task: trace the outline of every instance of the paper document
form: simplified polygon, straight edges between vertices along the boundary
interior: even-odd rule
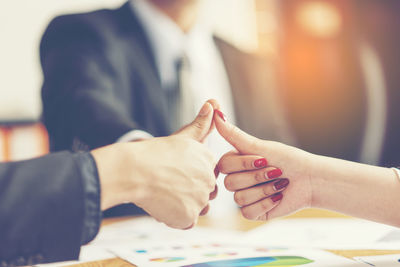
[[[332,267],[354,267],[358,266],[365,267],[364,264],[320,250],[312,249],[296,249],[272,247],[254,246],[239,245],[216,243],[202,243],[189,240],[185,243],[172,243],[168,245],[164,243],[133,246],[114,249],[113,251],[117,256],[138,266],[155,267],[231,267],[273,266],[277,267],[281,266]]]
[[[362,263],[369,264],[367,265],[378,267],[400,267],[400,254],[394,254],[392,255],[387,255],[373,256],[355,257],[354,259]]]
[[[277,220],[261,226],[249,231],[245,238],[248,242],[255,242],[261,244],[266,243],[269,245],[308,248],[343,249],[400,249],[400,230],[390,226],[359,219],[335,218],[313,218],[311,219],[295,219]]]

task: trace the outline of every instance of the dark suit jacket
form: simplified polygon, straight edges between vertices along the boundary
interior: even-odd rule
[[[127,3],[120,8],[115,10],[100,10],[89,13],[61,16],[54,19],[50,24],[43,37],[40,48],[44,80],[42,95],[44,108],[43,118],[49,132],[52,150],[70,149],[77,140],[90,148],[94,148],[112,143],[128,131],[135,129],[142,129],[157,137],[172,134],[171,117],[167,110],[167,101],[165,93],[162,89],[155,62],[148,40],[141,25]],[[267,67],[265,61],[251,56],[240,51],[220,39],[214,38],[224,60],[232,88],[239,125],[245,130],[264,138],[277,139],[284,134],[285,128],[282,124],[280,105],[276,95],[273,69]]]
[[[30,265],[42,262],[50,262],[78,259],[81,243],[84,207],[83,200],[82,178],[73,156],[68,151],[55,154],[32,160],[22,162],[0,163],[0,266]]]

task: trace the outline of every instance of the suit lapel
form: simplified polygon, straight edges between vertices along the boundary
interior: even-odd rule
[[[167,103],[164,91],[162,87],[151,45],[141,23],[135,15],[128,2],[119,9],[117,15],[122,22],[121,24],[124,32],[124,36],[126,36],[129,50],[134,51],[134,53],[126,53],[132,58],[133,66],[132,67],[134,75],[140,82],[140,89],[141,93],[145,94],[145,98],[147,102],[145,106],[148,108],[143,115],[149,117],[145,120],[150,124],[156,124],[156,127],[160,127],[162,133],[171,133],[171,126]]]

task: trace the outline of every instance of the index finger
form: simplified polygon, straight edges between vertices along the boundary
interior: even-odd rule
[[[221,136],[234,147],[240,152],[246,154],[254,154],[256,148],[257,138],[246,133],[234,125],[228,122],[224,114],[219,110],[217,108],[214,112],[214,121],[217,129]]]
[[[218,163],[218,169],[221,173],[228,174],[236,172],[248,171],[260,169],[267,167],[268,163],[264,157],[255,155],[241,155],[237,153],[227,153],[222,157]]]

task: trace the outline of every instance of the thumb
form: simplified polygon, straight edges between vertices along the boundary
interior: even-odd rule
[[[206,102],[202,107],[194,121],[178,131],[174,134],[190,136],[189,137],[200,142],[203,142],[209,134],[211,128],[213,124],[213,106],[208,102]]]
[[[221,136],[242,154],[254,154],[257,150],[257,146],[258,138],[257,138],[246,133],[237,127],[227,121],[224,114],[219,110],[215,110],[214,117],[215,124],[218,131]]]

